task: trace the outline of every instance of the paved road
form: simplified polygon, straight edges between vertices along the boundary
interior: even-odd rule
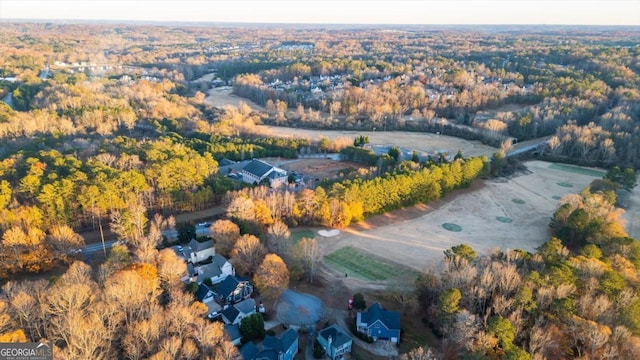
[[[535,139],[522,142],[515,145],[507,152],[507,156],[513,156],[524,153],[530,151],[547,144],[550,138],[550,136],[542,138]]]
[[[103,246],[101,241],[97,243],[93,243],[86,245],[86,247],[82,249],[82,253],[85,257],[89,257],[96,252],[103,251]],[[209,227],[205,226],[196,226],[196,236],[206,236],[210,235]],[[177,230],[166,230],[161,233],[168,239],[173,240],[177,239]],[[108,251],[117,241],[114,237],[110,239],[105,239],[104,248]]]
[[[95,252],[99,252],[103,251],[103,245],[100,241],[100,243],[90,244],[85,247],[82,251],[82,252],[85,257],[89,257],[93,255]],[[116,241],[117,240],[107,240],[109,241],[105,241],[104,246],[105,250],[108,250],[115,245]]]

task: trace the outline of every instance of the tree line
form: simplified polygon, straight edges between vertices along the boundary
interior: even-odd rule
[[[399,169],[378,176],[377,171],[362,173],[354,178],[326,184],[314,189],[304,189],[297,193],[286,190],[271,192],[265,187],[250,188],[228,192],[222,203],[227,204],[227,215],[255,231],[265,230],[274,220],[279,220],[291,226],[304,225],[322,225],[334,227],[344,227],[369,216],[437,199],[450,191],[470,185],[473,180],[487,171],[488,161],[482,158],[458,159],[450,163],[421,165],[417,164],[412,168],[407,164],[400,164]]]

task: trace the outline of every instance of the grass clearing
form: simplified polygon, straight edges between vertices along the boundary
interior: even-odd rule
[[[602,171],[591,169],[583,168],[564,164],[554,163],[549,166],[550,170],[551,169],[563,171],[577,174],[590,176],[602,178],[607,174]]]
[[[340,273],[344,273],[351,277],[369,281],[377,281],[390,279],[413,271],[387,261],[382,258],[350,246],[346,246],[324,257],[324,263]]]
[[[291,232],[291,240],[295,243],[296,243],[300,242],[302,238],[315,238],[315,234],[313,231],[309,230],[299,230],[301,231],[297,231]]]
[[[431,329],[422,323],[422,320],[414,316],[402,316],[402,325],[403,331],[402,340],[400,344],[400,352],[405,353],[415,348],[425,346],[436,348],[440,347],[440,339],[435,335]]]

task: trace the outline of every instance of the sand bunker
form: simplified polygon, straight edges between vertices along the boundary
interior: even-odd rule
[[[332,229],[334,230],[319,230],[318,233],[320,236],[327,237],[333,237],[338,235],[339,233],[340,235],[340,230]]]

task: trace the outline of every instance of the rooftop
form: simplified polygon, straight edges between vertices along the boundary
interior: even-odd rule
[[[324,329],[319,332],[319,335],[323,338],[328,341],[329,337],[331,337],[333,346],[337,348],[353,340],[344,330],[335,324],[331,325],[331,326]]]

